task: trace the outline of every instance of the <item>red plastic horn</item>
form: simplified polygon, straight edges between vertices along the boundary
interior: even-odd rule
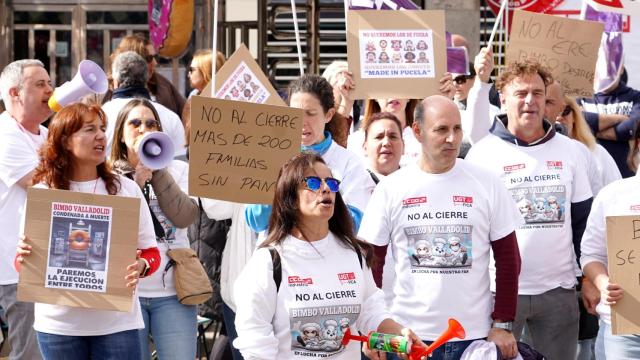
[[[368,342],[368,338],[364,336],[355,335],[351,335],[350,328],[345,331],[341,344],[344,346],[346,346],[350,340],[355,340],[367,343]]]
[[[448,321],[448,326],[447,330],[440,335],[432,344],[425,348],[418,348],[416,345],[412,346],[412,351],[410,355],[410,360],[420,360],[422,357],[427,356],[433,352],[437,348],[452,339],[457,338],[464,339],[466,335],[463,327],[457,320],[450,318]]]

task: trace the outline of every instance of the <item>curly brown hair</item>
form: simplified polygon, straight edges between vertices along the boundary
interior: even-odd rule
[[[97,116],[106,127],[106,116],[99,105],[95,104],[74,103],[65,107],[57,113],[50,122],[48,136],[46,141],[40,150],[40,161],[33,176],[33,184],[42,183],[53,189],[69,190],[71,172],[73,169],[72,154],[66,147],[67,140],[75,133],[80,130],[85,123],[92,120]],[[113,196],[118,192],[120,185],[118,178],[112,171],[106,161],[97,166],[98,175],[105,182],[108,193]]]
[[[545,88],[554,81],[550,70],[545,66],[534,59],[529,58],[524,60],[513,62],[507,65],[504,71],[500,74],[496,80],[496,89],[502,93],[505,86],[510,83],[516,78],[536,74],[540,76],[544,82]]]

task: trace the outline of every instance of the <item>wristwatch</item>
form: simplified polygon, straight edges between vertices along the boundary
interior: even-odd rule
[[[496,328],[505,330],[509,332],[512,332],[513,330],[513,322],[495,322],[495,320],[492,324],[492,328]]]

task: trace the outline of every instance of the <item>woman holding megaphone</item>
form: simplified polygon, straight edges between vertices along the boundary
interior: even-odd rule
[[[156,135],[163,130],[158,115],[152,103],[145,99],[134,99],[124,106],[117,117],[110,159],[117,172],[134,180],[142,189],[151,212],[161,257],[160,271],[141,282],[139,286],[140,301],[145,327],[139,334],[143,359],[150,359],[147,343],[151,332],[160,358],[175,359],[193,359],[196,355],[196,339],[194,335],[197,324],[197,310],[195,305],[183,305],[177,298],[174,283],[173,267],[168,267],[169,259],[167,252],[172,249],[189,247],[186,228],[196,219],[198,212],[197,204],[187,195],[188,183],[188,164],[181,161],[173,160],[173,149],[167,149],[171,141],[164,141]]]

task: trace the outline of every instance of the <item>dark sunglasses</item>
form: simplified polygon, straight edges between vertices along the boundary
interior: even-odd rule
[[[195,67],[189,67],[189,68],[188,72],[191,73],[198,71],[199,70]]]
[[[573,108],[572,110],[571,106],[567,105],[563,110],[561,114],[562,118],[563,117],[567,116],[573,112]]]
[[[460,75],[462,76],[457,76],[457,77],[453,79],[453,83],[454,82],[458,85],[462,85],[466,83],[468,79],[472,78],[465,75]]]
[[[142,124],[144,121],[145,127],[145,128],[150,129],[155,129],[159,128],[159,124],[157,120],[153,119],[148,119],[144,120],[138,119],[130,119],[132,120],[128,120],[128,125],[129,125],[135,128],[139,128]]]
[[[334,178],[329,177],[322,179],[316,176],[308,176],[303,178],[307,188],[313,191],[318,191],[321,187],[323,181],[326,184],[330,191],[334,193],[339,191],[339,187],[340,181]]]

